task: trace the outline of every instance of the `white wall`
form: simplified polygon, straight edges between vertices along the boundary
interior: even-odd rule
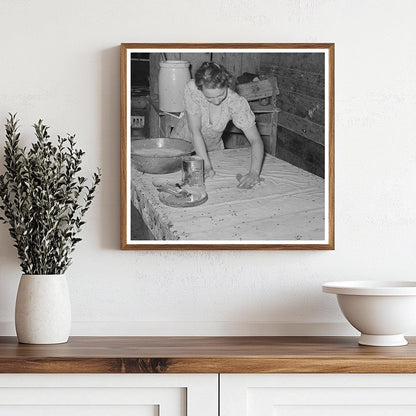
[[[104,0],[0,0],[0,118],[2,126],[9,112],[18,112],[22,133],[27,137],[33,136],[31,125],[41,117],[50,125],[52,135],[76,132],[79,144],[86,152],[85,172],[91,172],[98,164],[103,169],[103,180],[99,194],[87,218],[87,223],[68,274],[73,308],[73,334],[323,334],[346,334],[355,333],[340,315],[334,296],[321,293],[321,284],[326,281],[349,279],[415,279],[416,259],[414,238],[416,234],[416,132],[414,112],[416,107],[416,5],[413,1],[287,0],[136,1]],[[119,45],[123,42],[335,42],[336,106],[336,251],[223,252],[219,251],[183,252],[119,251]],[[13,334],[14,301],[20,274],[16,254],[5,224],[0,226],[0,335]]]

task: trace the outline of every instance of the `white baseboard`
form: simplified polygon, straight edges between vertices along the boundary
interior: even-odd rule
[[[312,323],[270,322],[149,322],[104,322],[100,321],[94,322],[72,322],[71,336],[76,336],[355,336],[359,333],[347,323]],[[0,335],[5,336],[15,336],[14,322],[0,322]]]

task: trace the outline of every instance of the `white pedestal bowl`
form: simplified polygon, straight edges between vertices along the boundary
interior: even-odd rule
[[[323,292],[336,294],[339,306],[347,321],[360,332],[359,344],[374,346],[399,346],[406,345],[407,341],[403,335],[416,321],[416,282],[404,281],[346,281],[344,282],[330,282],[323,285]]]

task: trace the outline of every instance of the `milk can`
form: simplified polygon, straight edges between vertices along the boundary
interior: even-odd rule
[[[159,106],[160,110],[168,112],[180,112],[184,111],[184,88],[186,84],[190,79],[190,72],[189,68],[190,64],[188,61],[167,61],[160,62],[160,68],[158,82],[159,80]]]

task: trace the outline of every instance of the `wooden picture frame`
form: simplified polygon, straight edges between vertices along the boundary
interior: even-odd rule
[[[328,43],[214,43],[189,44],[125,43],[121,45],[121,249],[130,250],[334,250],[334,43]],[[242,132],[230,123],[222,135],[227,149],[209,153],[217,175],[207,178],[205,182],[208,199],[204,204],[189,208],[165,206],[155,186],[158,179],[182,182],[181,172],[159,175],[140,172],[131,155],[132,147],[145,143],[137,141],[157,137],[173,137],[179,118],[183,124],[188,120],[186,110],[178,112],[162,109],[158,101],[159,61],[190,61],[191,79],[202,62],[213,61],[223,66],[238,79],[237,92],[249,102],[265,149],[265,156],[260,176],[265,180],[251,189],[237,189],[236,173],[247,174],[252,150]],[[258,92],[263,81],[274,92],[265,97],[254,94],[254,101],[250,101],[250,91]],[[198,97],[206,98],[191,80]],[[227,99],[236,95],[228,88]]]

